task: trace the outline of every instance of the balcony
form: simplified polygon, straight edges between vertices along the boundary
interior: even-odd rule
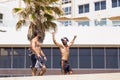
[[[64,19],[66,20],[58,20],[57,22],[58,26],[64,26],[67,27],[72,26],[76,27],[74,26],[79,27],[94,27],[92,26],[97,27],[120,27],[120,20],[99,20],[101,21],[97,20],[68,20]]]

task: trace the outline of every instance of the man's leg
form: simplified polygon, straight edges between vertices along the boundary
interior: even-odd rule
[[[32,76],[36,76],[36,71],[38,70],[36,68],[32,68]]]
[[[35,68],[36,60],[35,54],[32,54],[31,57],[32,66],[31,64],[32,74],[32,76],[35,76],[36,74],[37,69]]]
[[[73,72],[71,67],[69,63],[68,66],[68,74],[70,74],[70,76]]]
[[[69,71],[70,76],[73,72],[74,71]]]
[[[41,70],[38,75],[41,76],[46,72],[46,66],[44,64],[41,69]]]
[[[67,70],[66,63],[63,59],[61,62],[61,64],[62,74],[65,75],[67,74]]]

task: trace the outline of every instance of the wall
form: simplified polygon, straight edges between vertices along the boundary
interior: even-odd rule
[[[119,25],[118,27],[104,26],[100,27],[100,26],[95,27],[93,26],[81,26],[77,27],[77,26],[73,24],[71,28],[71,26],[67,27],[63,27],[59,25],[58,26],[58,30],[56,34],[56,37],[59,42],[61,38],[61,37],[66,36],[71,40],[72,39],[74,35],[76,35],[78,36],[75,42],[75,44],[83,45],[87,44],[87,45],[91,44],[95,45],[102,44],[109,45],[113,44],[114,45],[118,45],[120,44],[120,40],[119,36],[120,32]],[[29,40],[28,42],[26,35],[27,37],[27,28],[23,28],[22,30],[16,31],[15,28],[16,23],[18,19],[18,17],[14,15],[13,16],[12,9],[15,7],[19,7],[18,4],[18,0],[17,1],[13,1],[4,3],[5,4],[0,3],[0,13],[3,13],[4,15],[4,21],[3,26],[0,26],[0,29],[4,29],[8,31],[4,33],[0,33],[0,38],[1,36],[0,43],[1,44],[29,44]],[[93,11],[94,9],[94,2],[98,1],[102,1],[100,0],[83,0],[85,1],[80,0],[76,0],[71,4],[73,8],[71,9],[75,9],[72,11],[76,13],[74,15],[75,17],[82,16],[86,16],[91,18],[92,19],[97,18],[98,14],[99,13],[100,13],[100,17],[105,17],[116,16],[120,14],[120,7],[116,8],[111,8],[111,0],[106,0],[107,6],[107,10],[99,11]],[[92,9],[90,13],[87,13],[83,15],[80,15],[77,13],[78,9],[78,5],[81,4],[87,4],[85,3],[90,3],[91,9]],[[43,44],[53,44],[50,31],[49,33],[48,31],[46,34],[46,36]],[[68,5],[64,5],[66,6],[70,5],[69,3]],[[24,6],[23,4],[22,6]],[[8,6],[9,5],[11,6]],[[107,14],[104,14],[105,13]]]
[[[107,26],[99,27],[101,26],[93,27],[95,26],[85,27],[79,27],[73,26],[65,27],[59,26],[56,33],[56,38],[58,42],[61,42],[60,39],[65,36],[70,40],[75,36],[73,35],[77,35],[77,37],[75,41],[75,44],[80,45],[87,45],[85,44],[90,45],[120,45],[120,38],[119,36],[120,32],[120,28],[118,27],[111,27]],[[28,29],[27,27],[23,27],[23,28],[17,31],[16,31],[15,27],[0,27],[0,29],[3,29],[7,31],[8,32],[1,32],[0,35],[1,39],[0,40],[0,44],[29,44],[29,41],[27,39],[27,29]],[[53,31],[48,31],[50,32],[46,32],[46,36],[43,44],[53,44],[51,33]]]

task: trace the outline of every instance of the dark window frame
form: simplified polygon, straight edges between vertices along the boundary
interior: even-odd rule
[[[90,9],[89,8],[89,4],[85,4],[83,5],[79,5],[78,8],[79,11],[77,12],[80,14],[84,13],[88,13]]]
[[[63,8],[64,14],[65,15],[70,15],[71,13],[71,7],[70,6],[68,7]]]
[[[4,14],[0,13],[0,23],[3,23],[3,15]]]
[[[94,3],[95,9],[95,11],[104,10],[106,9],[106,1],[98,1],[100,2],[96,2]]]

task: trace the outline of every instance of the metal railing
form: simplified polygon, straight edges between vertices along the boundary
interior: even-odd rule
[[[92,27],[90,26],[99,27],[97,26],[102,27],[120,27],[120,20],[99,20],[101,21],[93,20],[76,20],[78,21],[74,20],[60,20],[55,22],[57,23],[55,24],[58,24],[58,26],[66,26],[64,27],[72,26],[85,27]]]

